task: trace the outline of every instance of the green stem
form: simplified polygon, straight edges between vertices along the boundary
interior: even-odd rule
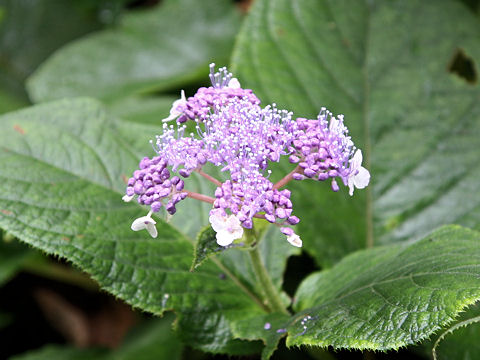
[[[268,306],[272,312],[278,312],[289,315],[288,311],[283,304],[280,294],[276,287],[275,287],[263,262],[258,248],[255,243],[256,239],[256,235],[254,230],[246,230],[247,242],[249,245],[253,245],[251,249],[248,251],[250,256],[251,262],[258,281],[261,285],[263,289]]]

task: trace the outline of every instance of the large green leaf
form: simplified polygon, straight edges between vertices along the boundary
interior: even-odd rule
[[[44,64],[28,81],[28,90],[31,97],[36,102],[72,96],[85,95],[109,99],[122,96],[126,94],[170,88],[189,81],[204,79],[210,62],[216,61],[221,64],[227,60],[233,44],[233,38],[237,31],[239,23],[239,16],[232,2],[213,0],[200,1],[192,0],[170,0],[164,2],[152,10],[127,14],[116,28],[94,34],[67,46],[59,51]]]
[[[478,340],[480,336],[480,302],[475,305],[466,310],[468,311],[463,312],[455,324],[450,324],[445,328],[440,331],[429,341],[423,343],[418,347],[414,349],[430,358],[432,357],[432,351],[436,343],[435,350],[437,360],[469,360],[476,359],[480,353],[480,344]]]
[[[89,273],[102,287],[133,305],[157,314],[172,308],[178,311],[194,309],[207,313],[222,309],[221,317],[229,317],[229,311],[261,311],[248,296],[237,287],[230,277],[220,280],[221,269],[211,263],[205,264],[193,274],[189,272],[194,248],[190,241],[177,230],[160,219],[157,220],[159,235],[158,239],[149,239],[148,234],[131,232],[129,225],[132,220],[146,213],[137,206],[123,203],[120,198],[124,188],[125,171],[136,169],[137,159],[115,130],[115,125],[96,102],[89,100],[72,100],[49,104],[6,115],[0,118],[2,125],[0,156],[2,184],[0,194],[0,225],[24,241],[49,253],[62,256]]]
[[[420,237],[441,224],[454,222],[476,228],[480,226],[480,193],[476,191],[480,174],[478,159],[480,143],[480,109],[478,81],[471,83],[448,71],[453,59],[459,56],[478,64],[480,60],[480,22],[459,2],[447,0],[433,2],[417,0],[400,1],[258,0],[254,4],[240,34],[233,58],[234,71],[243,83],[256,91],[265,102],[274,102],[295,112],[297,116],[315,117],[322,105],[337,113],[345,114],[346,123],[357,146],[363,149],[366,166],[372,173],[372,181],[368,189],[357,191],[351,199],[343,188],[341,194],[333,194],[328,185],[304,181],[291,185],[295,209],[302,221],[299,225],[305,246],[322,265],[330,265],[348,252],[364,247]]]
[[[125,120],[128,120],[135,123],[156,125],[156,132],[161,131],[161,120],[167,117],[174,101],[178,99],[180,95],[176,97],[168,96],[131,96],[119,99],[109,104],[108,105],[109,111],[113,114]],[[154,132],[149,131],[148,135],[151,139]],[[143,148],[145,148],[145,143],[143,143]]]
[[[120,197],[124,191],[126,175],[137,168],[138,159],[150,153],[141,153],[140,143],[131,144],[127,135],[131,126],[141,127],[140,136],[147,136],[146,129],[155,126],[111,119],[96,101],[85,99],[75,99],[40,105],[0,117],[3,131],[0,135],[0,175],[1,181],[0,202],[0,226],[26,242],[48,253],[64,257],[88,273],[105,289],[136,307],[157,314],[173,308],[178,314],[177,328],[182,339],[189,344],[211,352],[250,353],[260,351],[259,344],[234,339],[232,324],[247,314],[252,317],[265,314],[261,290],[249,276],[253,274],[244,257],[208,261],[192,273],[190,269],[193,257],[193,239],[189,237],[207,223],[208,211],[211,205],[188,199],[178,206],[179,211],[167,222],[161,218],[157,218],[158,238],[153,240],[146,232],[135,233],[130,230],[132,220],[147,213],[136,204],[124,204]],[[272,272],[275,284],[279,289],[287,256],[297,250],[291,248],[279,231],[261,241],[268,253],[275,253],[277,257],[265,260],[267,268]],[[197,176],[192,175],[187,182],[190,189],[212,195],[214,190]],[[151,146],[145,141],[145,151],[152,151]]]
[[[310,275],[298,289],[294,309],[298,311],[287,328],[289,332],[286,345],[307,344],[340,348],[375,349],[379,350],[394,349],[420,341],[450,322],[467,306],[480,300],[480,233],[457,226],[446,226],[431,233],[425,238],[417,242],[393,245],[360,251],[347,257],[331,269]]]

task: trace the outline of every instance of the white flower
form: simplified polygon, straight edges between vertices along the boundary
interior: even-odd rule
[[[241,86],[237,78],[231,78],[229,82],[227,87],[229,88],[236,89],[240,88]]]
[[[126,202],[130,202],[134,197],[134,195],[128,196],[129,195],[124,195],[122,198],[123,201]]]
[[[152,211],[150,211],[147,215],[142,217],[138,218],[132,223],[131,228],[133,231],[137,231],[141,230],[146,229],[153,238],[156,238],[158,234],[157,230],[155,226],[156,222],[151,217]]]
[[[289,236],[287,236],[287,241],[292,245],[296,247],[302,247],[302,243],[303,244],[301,239],[297,234],[293,234]]]
[[[347,184],[349,188],[349,195],[353,197],[354,188],[362,189],[366,187],[369,183],[370,179],[370,174],[368,170],[361,166],[363,158],[361,150],[357,150],[354,155],[350,162],[350,173],[348,177]]]
[[[181,93],[181,98],[177,100],[172,104],[172,108],[171,108],[169,117],[166,118],[161,121],[166,122],[167,122],[175,119],[181,115],[182,115],[185,109],[187,103],[184,90],[182,90]]]
[[[209,222],[216,233],[216,237],[218,245],[223,246],[227,246],[231,244],[235,239],[240,239],[243,235],[243,229],[241,225],[240,220],[234,215],[224,215],[223,210],[219,209],[215,209],[210,212]]]

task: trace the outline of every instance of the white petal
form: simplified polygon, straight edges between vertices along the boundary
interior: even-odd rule
[[[217,232],[225,229],[227,225],[226,223],[227,219],[228,218],[221,213],[224,212],[220,209],[216,209],[211,211],[210,212],[209,221],[213,229]]]
[[[128,196],[129,195],[124,195],[122,198],[122,199],[124,202],[128,202],[132,200],[134,197],[134,195]]]
[[[150,213],[149,215],[145,216],[135,219],[131,226],[131,228],[133,231],[137,231],[141,230],[146,229],[149,224],[151,224],[155,225],[157,223],[150,217]]]
[[[218,245],[222,246],[226,246],[230,245],[233,242],[235,238],[233,237],[231,233],[225,230],[220,230],[222,231],[218,231],[216,235],[217,243]]]
[[[359,167],[357,175],[356,174],[353,178],[353,182],[356,188],[361,189],[365,188],[369,184],[370,178],[370,174],[368,170],[363,167]]]
[[[238,239],[242,238],[243,234],[243,226],[242,228],[240,224],[237,229],[236,227],[233,231],[230,231],[234,239]]]
[[[142,217],[134,220],[131,226],[131,229],[134,231],[139,231],[145,229],[146,227],[144,220],[146,217]]]
[[[172,114],[172,113],[166,118],[162,119],[162,122],[168,122],[172,120],[174,120],[180,115],[178,114]]]
[[[236,216],[232,214],[233,215],[229,215],[226,219],[226,225],[230,228],[235,228],[240,227],[240,221]]]
[[[333,118],[330,119],[329,130],[331,132],[336,133],[340,121],[333,117]]]
[[[363,159],[362,153],[359,148],[355,153],[353,157],[350,161],[350,166],[349,168],[350,174],[347,181],[347,185],[349,188],[349,195],[353,197],[354,187],[356,187],[360,189],[366,187],[368,184],[370,177],[369,171],[361,166]]]
[[[231,78],[228,84],[228,88],[231,88],[236,89],[241,87],[240,83],[239,83],[238,79],[234,78]]]
[[[302,241],[298,235],[296,234],[294,234],[287,237],[287,241],[292,245],[296,247],[302,247]]]
[[[361,166],[363,159],[362,153],[360,149],[358,149],[355,153],[351,161],[351,163],[350,168],[355,171],[356,170]]]
[[[156,238],[158,235],[157,228],[156,230],[155,222],[150,222],[146,224],[146,228],[152,238]]]
[[[175,119],[182,114],[183,114],[184,108],[186,104],[186,99],[185,94],[183,89],[181,92],[181,98],[173,102],[170,112],[170,115],[166,118],[161,121],[166,122],[167,122]]]
[[[350,176],[348,179],[348,181],[347,185],[349,188],[349,195],[352,196],[353,196],[354,190],[354,181],[353,176]]]

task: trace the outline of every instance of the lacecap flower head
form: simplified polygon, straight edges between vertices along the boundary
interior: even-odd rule
[[[173,215],[179,202],[187,197],[212,203],[209,220],[216,233],[217,243],[221,246],[227,246],[243,236],[243,228],[252,229],[254,217],[260,218],[277,225],[291,245],[301,247],[302,241],[293,228],[300,220],[293,212],[290,190],[283,188],[290,180],[312,179],[319,181],[330,179],[332,190],[339,191],[338,178],[349,188],[349,194],[353,195],[354,188],[364,188],[369,184],[370,173],[362,165],[362,152],[356,149],[350,137],[342,115],[336,117],[323,107],[316,119],[294,118],[291,111],[277,109],[275,104],[262,107],[259,100],[250,89],[243,89],[238,81],[223,67],[216,73],[211,63],[209,76],[213,86],[201,88],[192,97],[186,98],[183,90],[180,99],[173,103],[170,115],[164,121],[162,134],[157,135],[152,143],[157,156],[141,159],[138,169],[128,181],[124,200],[129,201],[136,197],[138,202],[150,208],[148,215],[135,220],[132,225],[133,230],[147,229],[151,236],[156,237],[155,221],[150,216],[163,208]],[[199,194],[185,190],[185,181],[194,171],[216,184],[215,194]],[[269,165],[273,162],[279,162],[283,156],[297,167],[275,184],[269,180],[270,174]],[[223,175],[223,180],[216,179],[202,171],[207,162],[218,167]],[[194,131],[186,134],[188,124]]]

